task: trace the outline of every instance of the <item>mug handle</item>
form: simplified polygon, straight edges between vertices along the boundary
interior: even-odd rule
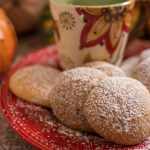
[[[150,9],[150,2],[149,4],[148,0],[135,0],[135,3],[141,3],[141,14],[139,19],[136,25],[129,35],[128,41],[127,44],[128,45],[134,38],[135,37],[142,31],[145,26],[145,24],[147,21],[149,17],[150,11],[149,7]]]

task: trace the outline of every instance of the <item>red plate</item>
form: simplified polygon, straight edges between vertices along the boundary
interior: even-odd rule
[[[0,101],[1,105],[1,109],[5,118],[13,130],[24,140],[32,146],[37,149],[48,150],[54,150],[75,149],[75,150],[82,149],[80,150],[87,149],[85,150],[94,149],[120,149],[124,150],[135,149],[150,149],[150,138],[146,139],[145,141],[138,145],[134,146],[122,146],[106,140],[102,138],[98,135],[93,135],[79,132],[70,129],[62,125],[53,114],[52,110],[29,103],[23,100],[18,98],[11,93],[8,86],[9,84],[9,80],[10,76],[14,73],[14,71],[22,67],[37,64],[49,65],[54,67],[59,68],[59,64],[56,45],[52,45],[44,48],[28,55],[9,71],[2,83]]]

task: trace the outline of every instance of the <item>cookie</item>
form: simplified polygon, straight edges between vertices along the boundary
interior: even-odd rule
[[[150,58],[148,58],[146,59],[140,63],[134,68],[132,73],[131,76],[132,78],[136,79],[145,85],[148,90],[150,91]]]
[[[82,67],[88,67],[100,70],[104,72],[111,77],[116,77],[119,76],[117,77],[122,76],[126,76],[126,75],[120,68],[106,62],[102,61],[92,61],[94,62],[89,62],[82,65]]]
[[[137,66],[140,61],[140,57],[137,55],[135,56],[133,56],[128,58],[123,61],[120,67],[126,74],[129,78],[130,77],[135,66]]]
[[[119,144],[126,145],[134,145],[139,143],[146,139],[150,134],[150,97],[149,92],[143,84],[136,80],[131,78],[125,77],[112,77],[106,78],[101,80],[91,91],[85,104],[84,111],[86,117],[88,121],[91,126],[98,134],[106,139]]]
[[[109,76],[103,72],[92,68],[79,67],[77,68],[62,72],[56,80],[51,91],[50,96],[50,100],[53,111],[56,117],[65,125],[73,129],[82,131],[87,132],[93,132],[95,131],[91,128],[86,119],[83,111],[84,105],[89,93],[94,86],[102,79]]]
[[[21,98],[27,101],[38,105],[47,107],[51,107],[49,99],[49,93],[51,89],[53,83],[56,78],[60,73],[60,71],[54,68],[47,66],[37,65],[33,65],[35,66],[29,66],[19,69],[15,72],[12,75],[9,82],[9,87],[13,94],[20,98]]]
[[[132,73],[131,76],[132,78],[136,79],[145,85],[148,90],[150,91],[150,57],[144,60],[140,63],[134,68]]]
[[[140,62],[141,62],[146,59],[150,57],[150,49],[145,49],[147,50],[142,51],[139,56],[140,58]]]

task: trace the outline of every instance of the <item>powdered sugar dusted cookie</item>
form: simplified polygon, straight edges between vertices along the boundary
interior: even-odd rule
[[[137,54],[136,56],[133,56],[128,58],[123,61],[120,67],[126,74],[129,78],[130,77],[133,70],[136,65],[138,65],[139,61],[140,63],[140,58]]]
[[[111,141],[124,145],[134,145],[139,143],[146,139],[150,134],[150,97],[149,92],[143,84],[136,80],[131,78],[123,77],[112,77],[106,78],[101,80],[91,91],[85,104],[84,110],[86,118],[93,129],[101,136]]]
[[[120,76],[125,76],[127,75],[123,72],[125,71],[123,71],[119,68],[113,65],[103,61],[92,61],[94,62],[89,62],[82,65],[84,67],[88,67],[100,70],[104,72],[111,77]]]
[[[137,65],[133,70],[131,77],[137,79],[138,80],[145,85],[148,90],[150,91],[150,58],[148,58],[146,59]]]
[[[139,56],[140,58],[140,62],[141,62],[146,59],[150,57],[150,49],[145,49],[147,50],[142,51]]]
[[[56,80],[51,91],[50,96],[50,100],[53,111],[57,118],[65,125],[71,128],[87,132],[94,132],[93,130],[88,123],[84,115],[83,111],[84,105],[89,93],[94,86],[102,79],[109,76],[104,73],[104,72],[91,68],[79,67],[77,68],[62,72]]]
[[[10,90],[18,97],[35,104],[47,107],[51,107],[50,105],[50,101],[48,96],[51,89],[51,87],[53,83],[56,78],[60,73],[60,71],[54,68],[47,66],[37,65],[33,65],[35,66],[28,66],[20,69],[15,72],[11,77],[9,83]]]

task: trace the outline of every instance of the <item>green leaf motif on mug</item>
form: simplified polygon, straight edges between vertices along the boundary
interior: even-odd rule
[[[71,29],[71,31],[74,26],[75,28],[75,22],[76,24],[75,19],[71,13],[69,12],[64,11],[66,12],[61,12],[59,16],[59,20],[63,27],[67,29],[67,30]]]

